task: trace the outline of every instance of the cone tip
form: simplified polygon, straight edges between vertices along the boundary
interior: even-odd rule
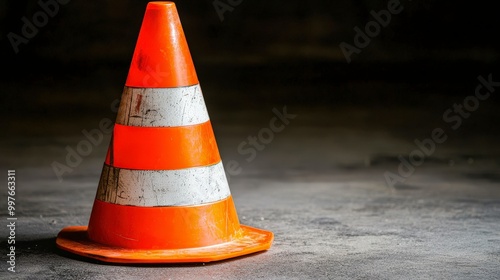
[[[151,1],[153,2],[148,2],[147,7],[147,9],[168,9],[175,8],[175,3],[171,1]]]
[[[177,11],[175,3],[171,1],[153,1],[148,2],[136,45],[129,72],[125,85],[131,87],[137,87],[158,88],[188,86],[194,85],[198,83],[197,77],[187,43]]]

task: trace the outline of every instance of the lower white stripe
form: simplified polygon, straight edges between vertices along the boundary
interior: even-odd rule
[[[125,87],[123,91],[116,122],[123,125],[153,127],[167,127],[193,125],[203,123],[209,120],[209,116],[206,107],[200,86],[198,84],[193,86],[174,88],[141,88]]]
[[[227,198],[230,194],[230,191],[225,174],[222,162],[214,165],[175,170],[133,170],[116,168],[108,165],[104,165],[100,181],[97,192],[96,198],[102,201],[123,205],[144,206],[179,206],[196,205],[213,202]]]

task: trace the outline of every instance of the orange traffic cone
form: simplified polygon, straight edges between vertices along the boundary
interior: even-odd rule
[[[240,225],[225,174],[201,90],[175,5],[171,2],[150,2],[147,6],[120,105],[110,146],[106,157],[88,226],[75,226],[64,228],[59,234],[56,241],[58,247],[73,253],[107,262],[131,263],[207,262],[230,258],[269,249],[273,240],[272,232]]]

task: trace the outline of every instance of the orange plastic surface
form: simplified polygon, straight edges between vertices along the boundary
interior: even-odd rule
[[[195,206],[140,207],[121,205],[95,200],[88,227],[89,238],[97,243],[124,248],[135,249],[177,249],[209,246],[226,242],[236,238],[239,233],[239,222],[231,196],[225,199],[214,203]]]
[[[172,2],[150,2],[147,6],[133,56],[128,75],[125,85],[131,87],[144,87],[153,88],[190,86],[198,83],[198,79],[177,11],[175,4]]]
[[[216,245],[204,247],[184,249],[161,250],[145,250],[120,248],[99,244],[88,239],[87,230],[87,226],[75,226],[64,228],[57,236],[56,243],[59,248],[81,256],[105,262],[114,263],[183,263],[206,262],[218,261],[222,260],[254,253],[266,250],[270,248],[274,237],[272,232],[241,225],[241,234],[239,238],[228,242]]]
[[[120,168],[144,170],[168,170],[211,165],[220,162],[220,156],[216,141],[210,121],[197,125],[177,127],[138,127],[115,124],[114,129],[112,142],[109,148],[105,163],[112,166]]]

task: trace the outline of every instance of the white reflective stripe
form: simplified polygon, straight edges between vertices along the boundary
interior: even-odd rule
[[[104,165],[100,181],[97,192],[96,198],[102,201],[123,205],[144,206],[179,206],[196,205],[218,201],[226,198],[230,195],[230,191],[227,181],[222,162],[220,162],[214,165],[175,170],[138,170],[122,169]]]
[[[124,125],[134,126],[155,127],[165,127],[193,125],[203,123],[209,120],[209,116],[206,107],[200,86],[198,84],[193,86],[174,88],[139,88],[125,87],[123,93],[117,116],[116,123]]]

